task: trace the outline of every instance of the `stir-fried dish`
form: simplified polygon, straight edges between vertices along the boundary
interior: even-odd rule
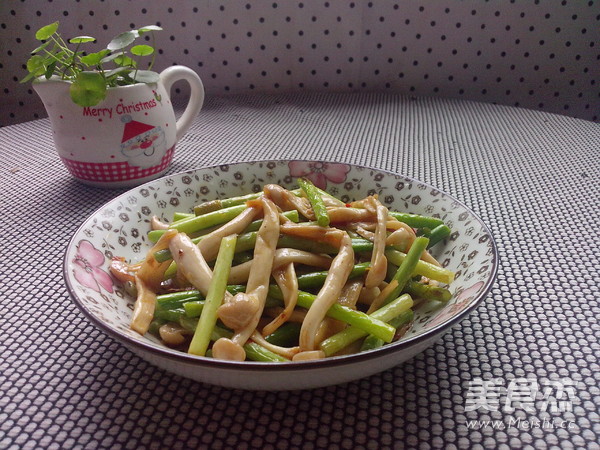
[[[170,224],[153,217],[148,237],[154,244],[142,261],[135,263],[116,257],[111,264],[111,273],[125,284],[136,299],[130,327],[140,334],[152,333],[169,346],[189,353],[223,360],[277,362],[311,360],[375,349],[402,337],[412,325],[414,309],[424,303],[444,304],[452,297],[447,287],[453,281],[454,273],[442,267],[427,249],[447,237],[450,231],[441,219],[392,211],[382,204],[375,195],[346,204],[301,178],[298,190],[288,190],[276,184],[266,185],[260,193],[206,202],[196,206],[193,213],[176,213]]]

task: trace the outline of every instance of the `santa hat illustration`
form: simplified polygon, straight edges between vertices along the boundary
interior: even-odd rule
[[[122,143],[126,142],[135,137],[146,132],[155,128],[154,126],[146,124],[133,120],[130,115],[124,115],[120,120],[125,123],[124,131],[123,132]]]

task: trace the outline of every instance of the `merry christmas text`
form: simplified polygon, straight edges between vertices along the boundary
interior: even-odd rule
[[[83,107],[83,116],[113,118],[113,112],[118,115],[127,114],[134,112],[138,112],[150,109],[156,107],[157,103],[156,98],[145,102],[139,102],[128,104],[120,103],[115,106],[117,107],[100,107],[96,108],[92,107]]]

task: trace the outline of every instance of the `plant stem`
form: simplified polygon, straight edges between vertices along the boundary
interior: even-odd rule
[[[449,285],[454,279],[454,273],[451,271],[424,261],[423,260],[419,260],[416,265],[413,275],[421,275],[426,277]],[[385,254],[389,262],[399,267],[404,259],[406,258],[406,254],[397,250],[391,248],[387,248]]]
[[[245,204],[243,204],[220,210],[187,219],[182,220],[172,224],[169,228],[178,230],[178,231],[190,234],[212,226],[224,223],[236,217],[247,208]]]
[[[430,242],[427,248],[430,248],[437,243],[443,239],[450,235],[451,231],[449,227],[443,224],[441,224],[430,231],[429,236]]]
[[[384,301],[384,305],[397,298],[404,289],[406,284],[411,277],[419,261],[421,256],[426,249],[430,239],[423,237],[417,237],[414,241],[409,251],[394,275],[392,279],[393,280],[397,281],[398,285],[396,287]]]
[[[370,334],[364,330],[353,326],[347,328],[340,332],[324,340],[320,345],[321,350],[325,352],[326,356],[330,356],[338,352],[342,349],[361,338]],[[412,298],[407,294],[405,294],[369,315],[370,318],[378,321],[387,322],[411,308],[413,304]],[[391,342],[391,340],[383,340],[386,342]],[[387,325],[391,328],[395,330],[391,325]]]
[[[433,229],[438,226],[443,224],[442,220],[437,218],[408,213],[404,213],[393,211],[389,211],[389,215],[406,224],[414,228],[428,228]]]
[[[404,290],[416,299],[420,299],[437,301],[445,303],[451,299],[452,295],[448,289],[442,287],[425,284],[413,280],[409,280],[406,285]]]
[[[343,321],[352,326],[365,331],[365,335],[369,334],[373,334],[387,342],[391,342],[395,332],[394,328],[378,319],[372,315],[368,315],[360,311],[354,310],[336,303],[328,310],[326,315],[334,319]],[[302,291],[298,291],[297,306],[308,309],[314,302],[316,295]],[[279,287],[272,284],[269,288],[269,296],[282,300],[283,296]]]
[[[327,271],[320,271],[316,272],[313,272],[300,275],[297,277],[298,287],[301,289],[314,288],[321,287],[324,283],[325,280],[328,273]],[[370,266],[370,262],[366,262],[362,263],[359,263],[354,266],[349,276],[349,279],[364,275],[364,273],[368,270]]]
[[[262,362],[290,362],[290,360],[269,350],[254,342],[249,342],[243,346],[246,353],[246,358],[253,361]]]
[[[303,178],[298,178],[298,183],[311,204],[314,213],[319,226],[325,227],[329,225],[330,221],[325,204],[320,193],[316,188],[313,183],[308,180]]]
[[[198,324],[187,353],[203,356],[205,355],[210,341],[210,337],[217,321],[217,310],[223,301],[235,248],[237,237],[235,234],[222,239],[213,274],[212,280],[210,284]]]
[[[409,309],[391,320],[389,323],[398,330],[402,326],[408,323],[413,320],[414,315],[413,311]],[[382,340],[372,335],[370,335],[365,338],[360,350],[361,352],[375,349],[380,347],[385,344]]]

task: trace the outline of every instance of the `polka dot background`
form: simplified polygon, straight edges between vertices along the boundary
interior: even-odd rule
[[[437,2],[423,1],[246,1],[160,2],[132,1],[12,0],[0,2],[0,81],[3,91],[0,126],[45,117],[43,106],[30,86],[17,83],[25,74],[23,67],[29,51],[38,46],[32,37],[39,27],[59,19],[65,36],[88,34],[105,43],[121,31],[150,24],[160,24],[165,30],[158,34],[159,69],[175,64],[183,64],[196,70],[203,80],[209,95],[252,92],[261,93],[324,91],[328,92],[381,91],[414,95],[459,98],[542,110],[597,121],[600,108],[599,72],[600,2],[575,0],[549,1],[530,0],[492,1],[474,0]],[[178,91],[185,94],[185,86],[178,86]]]
[[[378,93],[294,93],[256,96],[244,94],[212,95],[188,134],[178,144],[171,173],[243,159],[327,158],[390,170],[423,180],[465,201],[490,227],[498,243],[500,267],[497,282],[479,308],[424,352],[390,370],[356,382],[309,391],[249,392],[208,386],[179,377],[153,367],[92,326],[69,299],[61,273],[61,263],[68,240],[86,217],[121,192],[84,187],[72,180],[56,156],[47,119],[0,128],[0,151],[10,158],[0,158],[0,215],[4,218],[0,259],[0,449],[74,448],[331,448],[542,449],[599,448],[600,429],[599,304],[597,227],[586,225],[599,223],[600,171],[597,154],[600,131],[598,124],[554,114],[489,104]],[[572,379],[577,385],[571,411],[547,415],[572,427],[510,426],[511,420],[541,418],[543,413],[505,412],[503,403],[496,411],[465,411],[470,381],[498,379],[505,388],[514,377],[531,377],[539,381]],[[496,421],[497,427],[476,422],[469,428],[466,421]]]

